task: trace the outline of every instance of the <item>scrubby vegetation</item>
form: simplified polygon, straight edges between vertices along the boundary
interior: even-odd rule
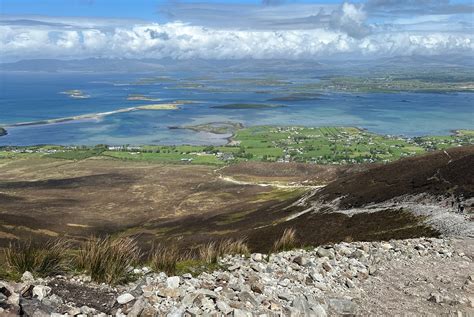
[[[110,239],[112,238],[91,238],[80,247],[76,260],[76,265],[78,269],[90,274],[93,280],[99,282],[105,282],[111,284],[115,284],[125,282],[129,276],[129,268],[137,263],[140,258],[141,254],[136,242],[130,238]]]
[[[149,262],[152,268],[156,271],[162,271],[168,274],[175,274],[177,268],[177,264],[182,261],[185,261],[191,258],[191,254],[188,252],[183,253],[174,245],[167,246],[163,244],[159,244],[154,246],[151,254],[150,255]]]
[[[39,276],[47,276],[56,274],[60,274],[67,271],[70,263],[66,255],[68,248],[68,243],[64,240],[50,241],[43,245],[34,244],[31,240],[27,240],[27,241],[11,243],[9,247],[5,250],[5,258],[7,266],[13,273],[20,274],[26,271],[29,271]]]
[[[145,258],[135,239],[131,238],[91,237],[76,249],[71,248],[71,244],[64,239],[52,240],[44,244],[34,243],[30,240],[10,244],[4,251],[4,256],[7,266],[1,273],[1,278],[8,279],[16,279],[27,270],[37,276],[43,277],[69,273],[84,273],[91,276],[92,280],[99,283],[105,283],[113,285],[128,282],[133,276],[131,268],[138,265],[150,265],[152,269],[158,272],[164,272],[171,275],[175,274],[192,273],[196,275],[204,271],[211,270],[217,268],[217,261],[220,256],[238,254],[249,255],[250,251],[244,239],[229,239],[217,241],[213,241],[187,249],[181,249],[174,243],[163,243],[154,245],[148,256]]]
[[[294,228],[286,228],[280,238],[276,240],[272,248],[272,251],[275,252],[284,251],[292,249],[296,247],[297,243],[296,232]]]
[[[233,255],[238,254],[247,255],[251,254],[249,248],[244,239],[227,239],[219,241],[211,241],[205,244],[186,250],[180,250],[175,244],[159,244],[154,247],[149,259],[150,266],[157,271],[163,271],[169,274],[174,274],[178,272],[183,273],[195,273],[201,271],[206,268],[215,266],[219,257],[226,255]]]

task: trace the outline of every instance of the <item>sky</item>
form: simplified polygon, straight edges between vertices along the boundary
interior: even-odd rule
[[[0,0],[0,62],[39,58],[77,59],[94,57],[101,58],[248,59],[297,59],[314,60],[329,58],[365,58],[407,55],[457,55],[474,56],[474,4],[472,0],[367,0],[347,1],[325,0],[318,1],[302,0],[245,0],[235,1],[200,0]]]

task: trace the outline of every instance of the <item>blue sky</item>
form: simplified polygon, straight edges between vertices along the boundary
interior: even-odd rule
[[[86,16],[117,18],[131,18],[162,21],[167,19],[158,13],[160,7],[176,1],[156,0],[0,0],[0,10],[2,14],[23,15],[27,14],[36,15],[69,16]],[[246,4],[261,5],[263,1],[255,0],[225,1],[218,0],[189,0],[178,2],[185,3],[197,3],[232,4]],[[343,1],[337,0],[316,1],[312,0],[295,0],[286,2],[291,4],[306,3],[340,3]]]
[[[345,1],[327,0],[321,1],[299,0],[252,0],[230,1],[203,0],[0,0],[0,57],[3,62],[28,58],[83,58],[94,57],[117,58],[159,58],[168,57],[180,59],[194,58],[223,59],[253,58],[258,59],[284,58],[293,59],[316,59],[337,56],[349,58],[408,55],[438,55],[451,54],[474,55],[474,3],[469,0],[351,0]]]
[[[151,20],[164,19],[157,14],[160,6],[179,1],[155,0],[0,0],[0,12],[4,14],[25,15],[23,14],[64,16],[85,16],[134,18]],[[197,3],[232,4],[249,4],[258,5],[262,4],[262,0],[235,0],[231,1],[213,0],[182,0],[181,3]],[[339,4],[344,1],[338,0],[326,0],[322,1],[308,0],[294,0],[285,2],[289,4],[308,3],[313,4],[317,3],[328,4]],[[469,0],[456,0],[449,2],[454,3],[473,3]],[[350,2],[354,3],[359,3],[362,1],[358,0]]]

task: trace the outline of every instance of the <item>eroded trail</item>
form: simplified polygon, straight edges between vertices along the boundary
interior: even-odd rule
[[[235,184],[240,185],[248,185],[266,187],[273,187],[283,189],[295,189],[299,188],[312,189],[316,189],[324,187],[326,185],[304,185],[299,183],[291,184],[283,184],[275,182],[258,182],[244,181],[238,180],[228,176],[224,176],[220,174],[219,174],[218,178],[221,180]]]

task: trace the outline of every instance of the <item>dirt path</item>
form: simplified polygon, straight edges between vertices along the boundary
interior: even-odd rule
[[[362,294],[359,300],[359,305],[362,309],[361,315],[370,316],[470,316],[474,313],[474,266],[473,262],[474,254],[474,239],[466,238],[452,241],[456,255],[442,257],[437,254],[433,254],[404,261],[394,260],[385,263],[379,267],[373,278],[368,279],[361,284]]]
[[[248,185],[266,187],[273,187],[283,189],[295,189],[299,188],[312,189],[316,189],[324,187],[326,185],[320,185],[316,186],[310,185],[303,185],[298,183],[292,184],[283,184],[275,182],[267,182],[265,183],[261,182],[257,182],[241,181],[228,176],[224,176],[220,174],[219,174],[218,178],[221,180],[235,184],[240,185]]]

